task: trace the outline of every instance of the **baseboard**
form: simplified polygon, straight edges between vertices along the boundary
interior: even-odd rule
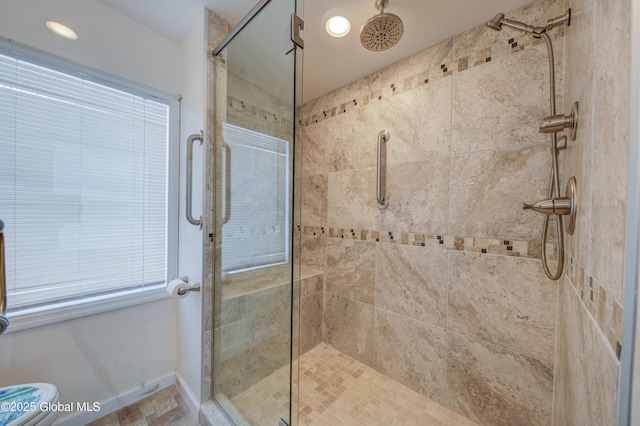
[[[176,380],[175,374],[172,373],[148,383],[141,387],[135,388],[108,400],[100,402],[100,411],[75,412],[67,416],[58,419],[52,424],[55,426],[74,426],[86,424],[98,419],[138,401],[146,397],[151,394],[174,385]]]
[[[199,412],[200,408],[200,402],[191,389],[186,383],[184,379],[180,374],[176,372],[175,374],[176,382],[177,387],[184,400],[188,406],[191,412],[197,416]]]

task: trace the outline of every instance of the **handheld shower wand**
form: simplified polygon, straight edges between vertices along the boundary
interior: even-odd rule
[[[558,153],[561,147],[559,143],[557,133],[568,127],[574,129],[577,121],[577,114],[572,116],[556,115],[554,57],[551,39],[547,31],[557,26],[570,22],[570,8],[564,15],[548,20],[546,27],[532,26],[516,20],[506,19],[504,13],[499,13],[485,24],[490,28],[500,32],[505,25],[511,28],[531,34],[536,38],[543,38],[546,42],[549,60],[550,90],[550,116],[545,118],[541,124],[539,130],[551,134],[552,167],[549,188],[549,198],[537,202],[533,204],[523,204],[523,209],[530,210],[545,214],[541,242],[541,255],[544,272],[551,280],[558,280],[562,274],[564,263],[564,252],[563,215],[568,215],[567,228],[567,233],[572,234],[575,226],[576,208],[576,187],[575,178],[570,179],[565,197],[561,197],[558,161]],[[546,252],[547,246],[548,230],[551,217],[555,217],[557,230],[558,246],[558,263],[555,273],[551,272],[548,265]],[[574,132],[572,136],[575,141]]]

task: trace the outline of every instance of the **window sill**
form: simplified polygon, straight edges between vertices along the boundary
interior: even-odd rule
[[[165,290],[165,283],[142,289],[126,290],[109,294],[62,302],[8,313],[9,326],[4,334],[8,334],[42,326],[49,325],[73,319],[142,304],[168,298],[169,294]]]

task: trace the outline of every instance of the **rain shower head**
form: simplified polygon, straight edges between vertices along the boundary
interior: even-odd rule
[[[389,0],[376,0],[375,6],[381,13],[373,17],[366,21],[360,31],[360,40],[362,45],[367,49],[373,51],[382,51],[390,48],[399,42],[403,34],[404,26],[401,20],[396,14],[384,13],[384,8],[388,6]]]

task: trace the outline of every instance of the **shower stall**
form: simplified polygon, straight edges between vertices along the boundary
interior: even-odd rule
[[[296,203],[294,184],[299,167],[296,133],[300,119],[300,83],[296,76],[301,47],[294,44],[301,21],[296,20],[296,0],[261,1],[243,22],[211,53],[215,78],[215,120],[212,168],[214,172],[209,199],[215,212],[208,231],[213,293],[213,338],[211,395],[235,424],[292,424],[291,413],[296,396],[292,395],[292,383],[296,383],[297,334],[296,303],[300,278],[299,233],[293,233],[294,226],[299,226],[299,197]],[[283,44],[283,32],[286,28],[291,39]]]
[[[582,158],[599,165],[593,173],[603,179],[627,171],[616,168],[606,155],[596,156],[598,129],[590,114],[596,85],[577,71],[585,62],[596,70],[604,59],[581,56],[568,48],[590,34],[580,12],[570,28],[564,0],[539,0],[420,51],[409,57],[302,105],[300,3],[293,0],[264,1],[212,52],[210,73],[214,78],[210,170],[207,186],[209,208],[216,213],[207,218],[208,303],[211,338],[205,348],[205,389],[233,424],[264,425],[389,424],[611,424],[616,408],[615,388],[622,342],[622,255],[618,239],[595,245],[594,238],[605,234],[597,219],[605,213],[588,203],[599,196],[613,198],[579,162]],[[559,176],[576,176],[577,212],[574,233],[564,238],[559,213],[576,213],[576,204],[563,200]],[[561,136],[572,120],[568,112],[578,100],[586,116],[575,141]],[[545,218],[522,208],[522,200],[543,200],[532,209],[552,214]],[[597,366],[597,371],[581,375],[575,357]],[[585,413],[578,407],[587,400],[598,408]],[[619,215],[609,222],[623,236]],[[552,126],[553,139],[537,130]],[[375,2],[382,15],[389,2]]]

